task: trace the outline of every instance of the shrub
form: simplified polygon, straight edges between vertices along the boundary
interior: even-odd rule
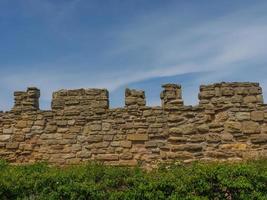
[[[147,200],[153,199],[163,200],[167,199],[171,200],[182,199],[193,199],[197,200],[204,199],[267,199],[267,160],[250,161],[239,163],[202,163],[198,162],[185,165],[166,165],[149,172],[145,171],[138,167],[134,168],[107,166],[97,163],[89,163],[63,168],[49,166],[44,163],[39,163],[28,165],[14,166],[0,160],[0,199],[66,199],[80,200],[87,199],[91,199],[130,200],[134,199]]]

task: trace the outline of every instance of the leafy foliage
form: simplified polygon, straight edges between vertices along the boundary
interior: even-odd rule
[[[170,199],[168,200],[187,199],[197,200],[220,199],[267,199],[267,160],[250,161],[239,163],[201,163],[197,162],[189,165],[170,165],[162,166],[158,169],[153,170],[149,172],[143,170],[138,167],[134,168],[107,166],[97,163],[91,163],[63,168],[51,167],[44,163],[39,163],[31,165],[14,166],[0,160],[0,199],[6,200],[13,199],[28,200],[39,199],[69,199],[78,200],[91,199],[130,200],[134,199],[147,200],[153,199],[160,200]]]

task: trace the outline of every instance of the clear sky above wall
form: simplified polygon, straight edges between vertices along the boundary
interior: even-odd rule
[[[233,1],[195,0],[134,0],[24,0],[0,0],[0,110],[9,110],[13,104],[13,90],[24,90],[28,86],[36,86],[41,89],[41,108],[49,110],[52,91],[64,88],[77,88],[86,87],[108,88],[110,92],[111,107],[123,106],[123,94],[125,87],[132,87],[146,90],[148,105],[159,105],[160,85],[167,82],[178,83],[182,84],[185,104],[196,104],[199,84],[226,81],[253,81],[260,82],[264,90],[265,99],[267,99],[267,2],[263,0],[237,0]]]

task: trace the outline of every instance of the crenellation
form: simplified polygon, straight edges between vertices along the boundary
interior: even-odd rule
[[[33,87],[29,87],[26,92],[22,91],[18,91],[14,92],[14,100],[15,100],[13,109],[12,110],[12,111],[17,112],[36,111],[39,110],[39,104],[40,90],[37,88]]]
[[[165,89],[161,92],[161,94],[160,95],[162,107],[164,109],[181,109],[183,106],[182,93],[181,89],[181,85],[173,84],[165,84],[161,86]]]
[[[136,90],[127,88],[125,90],[125,106],[129,108],[136,108],[141,107],[146,105],[145,94],[145,92],[140,90]]]
[[[135,165],[140,162],[145,167],[154,167],[160,162],[169,162],[177,159],[186,162],[197,160],[237,160],[260,156],[267,156],[267,105],[263,103],[262,90],[258,83],[240,82],[227,83],[226,82],[200,86],[199,105],[193,106],[187,106],[183,105],[181,86],[174,84],[165,84],[160,95],[162,106],[146,107],[145,91],[130,89],[125,89],[125,107],[119,108],[109,108],[109,92],[105,89],[92,89],[60,90],[53,93],[52,110],[39,110],[39,103],[40,91],[36,88],[28,88],[26,92],[14,92],[15,104],[11,112],[0,112],[0,157],[14,163],[25,163],[41,161],[46,161],[52,164],[66,165],[95,160],[114,165]]]

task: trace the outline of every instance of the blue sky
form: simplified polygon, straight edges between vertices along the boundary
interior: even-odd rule
[[[267,0],[227,0],[223,1],[207,0],[91,0],[0,0],[0,110],[9,110],[13,105],[13,91],[18,90],[24,90],[29,86],[36,86],[41,89],[41,109],[50,109],[52,92],[64,88],[109,88],[111,107],[123,106],[125,87],[141,89],[146,91],[148,105],[160,105],[160,85],[168,82],[182,84],[183,90],[183,97],[186,104],[197,104],[198,85],[224,81],[255,81],[260,83],[267,98]]]

